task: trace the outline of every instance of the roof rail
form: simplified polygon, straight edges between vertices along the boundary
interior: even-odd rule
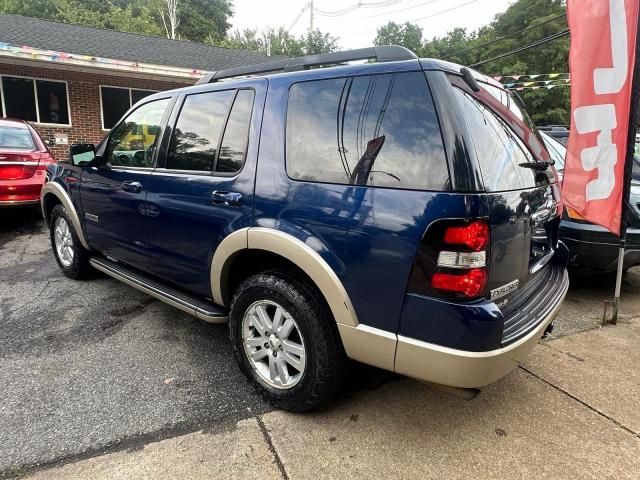
[[[405,47],[397,46],[378,46],[372,47],[292,58],[246,66],[235,67],[205,74],[195,85],[212,83],[225,78],[281,71],[293,71],[304,70],[314,66],[331,65],[359,60],[375,59],[379,62],[384,62],[417,59],[416,55]]]

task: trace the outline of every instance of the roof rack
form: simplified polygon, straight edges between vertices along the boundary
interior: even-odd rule
[[[212,83],[225,78],[281,71],[293,71],[304,70],[314,66],[327,65],[333,65],[358,60],[375,59],[379,62],[384,62],[417,59],[416,55],[405,47],[397,46],[378,46],[366,48],[292,58],[253,65],[236,67],[205,74],[195,85]]]

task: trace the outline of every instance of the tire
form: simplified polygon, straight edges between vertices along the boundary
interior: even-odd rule
[[[230,337],[236,359],[242,372],[259,395],[277,408],[296,413],[316,409],[331,400],[342,384],[346,368],[346,357],[334,319],[315,288],[306,280],[286,271],[267,271],[250,277],[239,286],[233,297],[230,312]],[[271,326],[261,320],[260,309],[272,321]],[[280,310],[280,328],[275,328],[278,307]],[[278,362],[285,365],[287,371],[282,375]],[[271,367],[276,363],[277,377],[273,377]],[[301,345],[304,356],[304,362],[298,353]],[[252,354],[256,354],[257,361],[249,359]],[[259,332],[261,327],[267,332],[263,335]],[[280,360],[275,356],[280,353]]]
[[[50,238],[53,252],[59,267],[66,276],[73,279],[85,279],[90,277],[91,269],[89,262],[89,253],[82,245],[66,210],[62,204],[55,206],[51,214],[50,221]],[[56,236],[63,237],[59,240],[64,242],[65,248],[58,248]]]

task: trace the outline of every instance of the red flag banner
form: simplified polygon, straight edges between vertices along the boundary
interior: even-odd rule
[[[571,125],[563,183],[563,198],[565,205],[574,209],[587,220],[605,227],[620,236],[621,225],[622,197],[627,146],[639,6],[640,0],[567,0],[567,10],[571,39],[569,60],[571,80]]]

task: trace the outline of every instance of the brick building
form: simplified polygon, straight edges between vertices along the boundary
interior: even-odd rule
[[[6,14],[0,16],[0,117],[21,118],[30,121],[43,138],[53,140],[52,152],[58,160],[68,157],[68,145],[82,142],[97,143],[133,103],[151,93],[193,84],[206,72],[237,66],[263,62],[270,59],[261,54],[145,35],[118,32]]]

